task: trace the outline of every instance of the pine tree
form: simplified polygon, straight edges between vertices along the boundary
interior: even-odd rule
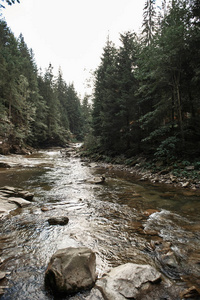
[[[91,106],[89,102],[90,97],[89,95],[85,95],[83,101],[82,106],[81,104],[82,117],[84,121],[83,128],[83,133],[84,137],[90,134],[91,134],[92,114],[91,116],[92,110]]]
[[[106,45],[104,48],[102,57],[100,65],[95,73],[95,85],[94,100],[93,117],[93,121],[94,135],[100,139],[100,143],[101,147],[105,152],[110,153],[118,152],[120,147],[120,123],[118,119],[120,108],[117,102],[118,87],[117,76],[116,53],[116,49],[112,43],[108,39]]]
[[[120,109],[118,119],[120,123],[121,143],[124,147],[123,151],[125,150],[129,150],[131,146],[131,142],[138,141],[138,128],[137,124],[138,114],[137,100],[135,94],[138,88],[138,83],[135,74],[135,69],[137,68],[136,61],[136,53],[137,49],[136,36],[134,33],[129,32],[120,35],[120,40],[122,45],[119,49],[117,56],[117,62],[118,84],[118,104]]]
[[[173,1],[169,9],[167,14],[161,23],[158,32],[154,37],[150,46],[142,48],[139,61],[140,88],[139,90],[141,106],[143,109],[141,121],[146,135],[145,141],[148,141],[157,148],[156,155],[168,157],[186,152],[186,143],[191,132],[191,119],[190,114],[194,115],[194,108],[196,105],[194,98],[194,94],[191,88],[194,76],[193,69],[191,66],[191,61],[192,57],[190,44],[193,38],[194,28],[191,24],[188,13],[189,11],[188,7],[189,3],[186,1]],[[142,103],[148,103],[145,108]],[[188,129],[190,133],[188,136]]]
[[[46,140],[44,141],[45,145],[50,145],[48,146],[57,145],[63,145],[65,142],[65,136],[63,136],[63,128],[61,123],[61,119],[59,103],[55,89],[55,85],[53,72],[53,68],[51,64],[49,64],[49,66],[46,70],[43,80],[41,81],[40,88],[40,93],[42,96],[46,104],[47,109],[46,110],[46,123],[47,129],[46,136]]]
[[[155,29],[156,24],[155,19],[156,15],[155,6],[155,0],[146,0],[144,8],[143,19],[143,29],[142,33],[144,36],[144,44],[146,45],[150,45],[151,41],[152,41]]]
[[[74,138],[78,140],[82,140],[83,138],[82,132],[83,126],[83,121],[82,117],[80,100],[76,92],[73,84],[69,84],[67,87],[66,91],[67,101],[67,111],[69,123],[69,128],[71,132],[74,136]]]
[[[66,129],[64,130],[69,130],[69,126],[68,113],[68,105],[67,90],[67,86],[64,80],[63,79],[62,71],[60,67],[59,70],[58,75],[55,86],[56,90],[57,97],[60,104],[60,108],[61,120],[62,126]]]

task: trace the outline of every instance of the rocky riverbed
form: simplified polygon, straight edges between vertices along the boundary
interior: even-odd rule
[[[75,149],[66,149],[67,154],[59,149],[51,149],[34,153],[28,156],[12,156],[4,159],[4,163],[10,164],[10,168],[0,168],[1,198],[16,207],[3,214],[1,219],[0,252],[0,284],[5,287],[2,300],[17,299],[41,299],[48,300],[54,298],[45,287],[45,273],[52,257],[59,251],[70,248],[80,249],[86,247],[96,254],[96,271],[97,279],[92,290],[79,292],[75,295],[70,295],[70,299],[78,300],[115,299],[117,294],[120,300],[132,297],[139,299],[198,299],[200,282],[199,274],[200,254],[200,227],[199,218],[200,198],[198,194],[198,189],[192,190],[187,187],[174,189],[172,184],[165,185],[151,182],[150,180],[141,181],[140,173],[134,174],[134,167],[128,168],[122,165],[114,166],[110,164],[94,163],[79,158]],[[26,199],[27,194],[35,197]],[[137,278],[142,278],[139,284]],[[137,288],[133,283],[138,282]],[[153,277],[149,277],[149,270]],[[25,204],[22,200],[30,202]]]

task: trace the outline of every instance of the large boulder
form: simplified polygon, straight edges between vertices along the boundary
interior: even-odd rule
[[[102,293],[103,299],[111,300],[138,299],[147,299],[142,297],[152,291],[155,287],[155,283],[159,283],[161,280],[161,275],[156,269],[149,265],[141,265],[130,263],[125,264],[112,269],[107,275],[96,282],[95,289],[93,289],[91,294],[88,299],[92,300],[97,299],[102,299],[100,295],[97,296],[97,289]]]
[[[88,248],[84,247],[78,248],[74,248],[73,247],[62,249],[57,251],[51,258],[45,273],[45,284],[47,288],[51,290],[53,294],[57,295],[58,294],[68,295],[92,288],[95,282],[96,278],[96,257],[94,252]]]

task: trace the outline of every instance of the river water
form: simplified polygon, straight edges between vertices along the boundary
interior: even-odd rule
[[[96,252],[97,262],[97,271],[99,278],[111,268],[127,262],[150,264],[156,267],[172,285],[185,286],[185,281],[199,288],[200,264],[200,196],[196,193],[148,183],[143,183],[136,179],[125,177],[122,172],[107,168],[98,167],[93,163],[89,164],[84,162],[72,152],[70,157],[62,154],[59,149],[41,151],[27,156],[14,156],[5,157],[13,166],[9,169],[0,169],[0,187],[7,185],[22,188],[34,193],[34,200],[31,206],[13,211],[1,221],[0,256],[3,262],[1,268],[8,273],[8,288],[1,299],[38,300],[45,300],[52,299],[51,295],[46,292],[44,286],[44,273],[50,258],[56,250],[67,247],[87,246]],[[66,226],[50,226],[47,220],[51,217],[66,216],[70,219]],[[103,184],[94,184],[86,180],[105,173],[106,179]],[[48,211],[42,212],[41,207],[46,207]]]

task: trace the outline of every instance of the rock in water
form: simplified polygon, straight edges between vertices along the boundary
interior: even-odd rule
[[[8,164],[3,162],[0,162],[0,168],[10,168],[12,167]]]
[[[17,206],[21,207],[25,207],[31,204],[31,202],[26,200],[22,198],[13,197],[9,197],[9,202],[12,203],[16,203],[17,205]]]
[[[45,273],[45,283],[46,287],[50,289],[54,295],[60,294],[67,295],[72,294],[88,289],[92,288],[95,282],[96,278],[96,257],[94,252],[88,248],[85,247],[81,248],[67,248],[59,250],[53,255],[48,265],[48,267]]]
[[[100,176],[102,177],[96,177],[86,180],[86,182],[93,184],[100,184],[105,182],[105,176]]]
[[[31,201],[33,200],[34,195],[28,191],[26,191],[20,188],[13,187],[7,186],[5,186],[0,188],[0,192],[2,195],[2,193],[6,195],[6,197],[20,197],[26,200]]]
[[[67,217],[51,217],[53,218],[49,218],[48,221],[49,225],[59,225],[63,226],[68,224],[69,220],[69,218]]]
[[[116,300],[133,299],[144,299],[139,297],[144,293],[147,294],[153,289],[155,285],[153,283],[161,282],[161,274],[155,269],[149,265],[141,265],[130,263],[128,263],[112,269],[106,276],[101,279],[97,281],[96,286],[101,292],[105,299],[111,300],[118,299]]]

